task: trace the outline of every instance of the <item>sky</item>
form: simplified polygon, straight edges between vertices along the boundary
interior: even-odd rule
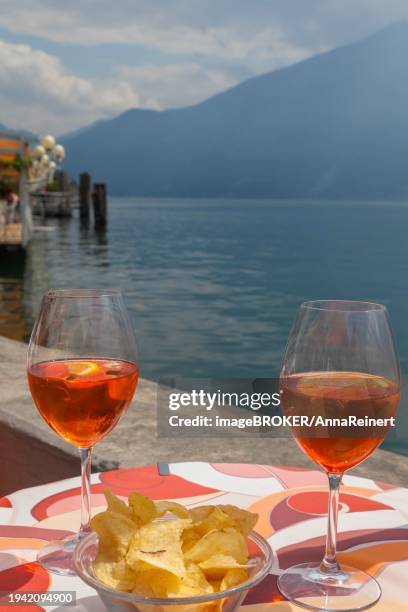
[[[149,108],[159,110],[195,104],[252,76],[284,67],[335,47],[358,40],[394,22],[408,19],[408,0],[67,0],[0,0],[0,123],[18,129],[28,129],[39,134],[50,132],[59,135],[89,124],[98,119],[113,117],[130,108]]]

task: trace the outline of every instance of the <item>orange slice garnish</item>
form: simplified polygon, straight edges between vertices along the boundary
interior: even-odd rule
[[[80,361],[76,362],[71,362],[67,364],[68,369],[71,374],[78,376],[87,376],[96,372],[99,370],[99,365],[94,362],[86,361]]]

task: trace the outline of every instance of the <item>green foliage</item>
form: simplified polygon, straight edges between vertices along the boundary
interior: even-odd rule
[[[18,172],[20,172],[24,169],[29,168],[32,162],[32,158],[31,157],[23,158],[19,155],[17,154],[13,160],[8,162],[3,162],[3,167],[7,168],[8,169],[12,169]]]

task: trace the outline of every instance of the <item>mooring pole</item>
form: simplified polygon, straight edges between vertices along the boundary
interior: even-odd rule
[[[105,183],[95,183],[92,195],[94,215],[94,220],[95,228],[102,228],[106,227],[107,223],[107,200],[106,187]]]
[[[90,215],[91,184],[91,178],[89,174],[85,172],[80,174],[79,181],[79,195],[80,215],[80,219],[84,220],[88,220]]]

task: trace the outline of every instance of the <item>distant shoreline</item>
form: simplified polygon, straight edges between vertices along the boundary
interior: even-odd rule
[[[383,199],[379,198],[375,199],[337,199],[333,198],[329,199],[321,198],[279,198],[259,197],[217,196],[213,197],[209,196],[146,196],[120,195],[116,195],[109,193],[110,200],[126,200],[149,201],[166,201],[173,202],[182,201],[191,202],[195,201],[200,202],[240,202],[254,202],[261,203],[265,202],[287,204],[302,204],[306,205],[315,204],[324,204],[326,205],[343,203],[346,204],[361,204],[366,205],[383,203],[396,204],[408,204],[408,194],[406,199]]]

